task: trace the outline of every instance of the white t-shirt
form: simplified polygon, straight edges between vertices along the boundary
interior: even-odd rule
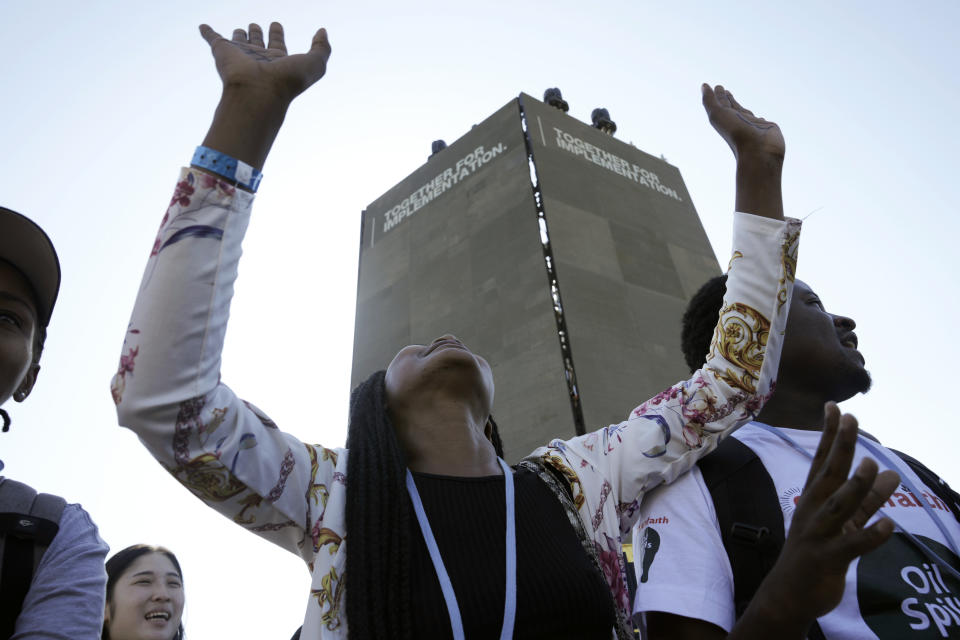
[[[633,533],[637,593],[634,612],[660,611],[706,621],[730,631],[735,621],[733,576],[721,538],[713,503],[697,466],[689,473],[647,495],[640,508],[640,516]],[[883,546],[851,563],[841,604],[818,621],[828,640],[875,638],[892,639],[960,638],[960,582],[939,569],[899,530]],[[902,483],[881,511],[960,570],[960,561],[918,500],[925,500],[956,540],[960,542],[960,526],[945,504],[894,454],[885,449],[901,478],[908,476],[923,493],[918,499]],[[776,435],[751,422],[732,435],[755,451],[772,477],[788,532],[811,461]],[[820,432],[785,429],[780,430],[812,454],[819,443]],[[852,468],[864,457],[872,457],[864,445],[858,445]],[[881,470],[889,467],[877,460]]]

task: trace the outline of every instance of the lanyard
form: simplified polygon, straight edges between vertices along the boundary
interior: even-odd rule
[[[955,554],[960,555],[960,550],[956,541],[940,518],[933,511],[907,473],[900,473],[901,480],[907,487],[924,510],[940,531]],[[932,549],[904,527],[888,512],[883,513],[893,522],[898,530],[911,540],[930,560],[938,564],[953,577],[960,580],[960,572],[942,558]],[[889,468],[896,470],[900,467],[887,455],[881,447],[858,434],[858,444],[862,445]],[[801,446],[780,429],[755,421],[754,425],[760,427],[777,436],[808,458],[812,459],[814,455]]]
[[[406,473],[406,486],[409,494],[445,600],[455,640],[466,640],[459,608],[451,581],[444,565],[412,474],[408,469]],[[504,474],[505,486],[506,525],[506,582],[503,624],[499,640],[510,640],[513,634],[516,606],[516,541],[514,483],[512,471],[503,459],[497,458]]]

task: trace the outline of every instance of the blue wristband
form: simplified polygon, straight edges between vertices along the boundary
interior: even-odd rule
[[[191,162],[192,166],[204,169],[221,176],[255,193],[262,178],[262,173],[248,164],[215,150],[202,146],[198,146]]]

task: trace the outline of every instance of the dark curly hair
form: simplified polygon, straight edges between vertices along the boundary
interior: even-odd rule
[[[351,639],[396,638],[402,640],[412,640],[411,612],[415,609],[410,592],[410,507],[405,484],[406,461],[397,439],[386,405],[385,371],[378,371],[354,389],[351,395],[347,447],[348,451],[347,492],[345,510],[347,535],[349,539],[346,561],[346,612]],[[491,417],[491,440],[498,456],[503,457],[503,449],[497,426]]]
[[[689,302],[682,318],[681,347],[686,363],[692,373],[702,367],[711,344],[726,290],[726,274],[712,278],[702,285]]]

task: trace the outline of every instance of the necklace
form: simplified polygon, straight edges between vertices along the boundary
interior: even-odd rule
[[[414,507],[415,513],[440,585],[447,608],[453,634],[454,640],[466,640],[460,611],[449,575],[446,570],[411,472],[407,468],[406,475],[406,486]],[[512,639],[516,609],[516,531],[514,485],[512,471],[505,461],[497,458],[504,474],[505,486],[506,529],[506,583],[503,622],[500,639],[507,640]]]

